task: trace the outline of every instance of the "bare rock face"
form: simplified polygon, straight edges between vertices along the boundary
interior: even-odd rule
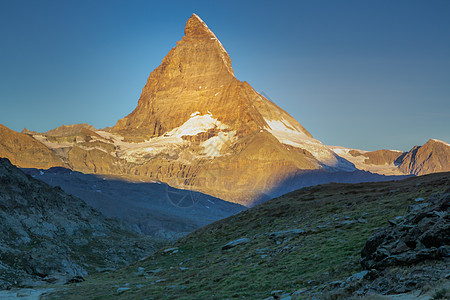
[[[422,146],[417,146],[415,147],[405,155],[401,161],[400,170],[407,174],[421,175],[438,172],[443,172],[450,171],[450,145],[442,141],[430,139],[429,141]]]
[[[16,132],[0,124],[0,157],[8,158],[14,165],[25,168],[30,168],[32,167],[46,169],[55,166],[67,166],[58,155],[53,152],[44,145],[37,141],[32,137],[26,134]]]

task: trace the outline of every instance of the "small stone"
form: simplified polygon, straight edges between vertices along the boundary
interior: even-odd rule
[[[164,270],[161,268],[157,268],[159,269],[151,270],[148,272],[151,273],[155,274],[160,272]]]
[[[163,250],[164,253],[171,252],[178,250],[178,247],[174,247],[172,248],[168,248]]]
[[[121,287],[117,289],[116,293],[119,294],[120,294],[126,291],[131,289],[132,288],[125,287]]]
[[[241,239],[234,240],[228,243],[223,246],[222,245],[222,250],[225,250],[230,249],[239,245],[245,244],[249,242],[250,240],[247,238],[239,238]]]
[[[424,201],[424,198],[420,197],[419,197],[415,199],[415,202],[419,202]]]
[[[281,290],[275,290],[271,292],[271,295],[275,297],[278,297],[285,291]]]
[[[292,295],[294,296],[303,294],[304,293],[308,291],[307,289],[302,289],[295,291]]]

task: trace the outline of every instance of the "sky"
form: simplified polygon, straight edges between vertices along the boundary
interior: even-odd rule
[[[235,75],[239,80],[249,82],[256,91],[262,92],[301,123],[313,136],[328,145],[336,145],[365,150],[394,149],[406,151],[433,138],[450,142],[450,1],[444,0],[305,1],[197,1],[73,0],[0,0],[0,123],[16,131],[27,129],[43,132],[65,124],[88,123],[97,128],[111,126],[134,109],[149,75],[183,36],[185,23],[192,13],[198,14],[221,41],[231,58]]]

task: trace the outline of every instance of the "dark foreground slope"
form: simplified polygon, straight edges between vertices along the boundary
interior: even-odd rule
[[[123,221],[136,231],[156,238],[173,241],[201,227],[213,222],[228,217],[241,211],[246,208],[238,204],[229,202],[198,192],[173,188],[164,183],[135,182],[112,176],[85,174],[63,168],[52,168],[48,170],[24,169],[26,173],[53,186],[59,186],[66,192],[82,199],[89,205],[106,216]]]
[[[352,184],[330,184],[302,189],[269,201],[236,215],[199,229],[180,240],[170,248],[162,250],[142,261],[113,273],[92,276],[78,286],[72,286],[47,297],[47,299],[79,299],[109,299],[113,298],[128,299],[221,299],[232,298],[263,299],[272,295],[278,297],[284,294],[297,298],[325,298],[329,296],[348,298],[349,294],[337,293],[332,289],[347,281],[357,281],[363,270],[360,262],[362,249],[369,238],[382,227],[387,226],[389,221],[404,214],[410,204],[426,203],[446,191],[450,185],[450,173],[440,173],[412,178],[401,181]],[[413,290],[422,289],[420,285],[408,287]],[[402,274],[408,275],[407,267]]]
[[[82,277],[102,270],[122,267],[152,252],[160,246],[156,241],[128,230],[116,221],[108,219],[88,206],[83,200],[66,194],[59,188],[55,188],[24,173],[12,165],[8,159],[0,158],[0,289],[16,286],[31,286],[54,282],[64,282],[78,276]]]

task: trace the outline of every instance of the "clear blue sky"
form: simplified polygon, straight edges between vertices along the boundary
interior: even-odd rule
[[[88,123],[100,128],[111,126],[134,109],[149,74],[183,35],[185,22],[193,12],[197,13],[215,33],[231,56],[236,77],[249,82],[258,92],[264,91],[274,102],[286,110],[323,143],[369,150],[384,149],[409,150],[413,145],[425,143],[430,137],[450,142],[450,1],[427,0],[317,1],[128,1],[0,0],[0,122],[18,132],[25,128],[43,132],[63,124]]]

